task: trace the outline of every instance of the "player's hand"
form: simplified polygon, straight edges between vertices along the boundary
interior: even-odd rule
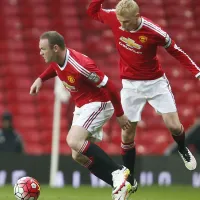
[[[42,86],[42,82],[41,78],[37,78],[32,85],[30,89],[30,95],[37,95],[40,90],[40,89]]]
[[[126,130],[130,128],[131,126],[131,122],[129,120],[126,115],[121,115],[123,116],[117,117],[117,120],[120,126],[123,130]]]

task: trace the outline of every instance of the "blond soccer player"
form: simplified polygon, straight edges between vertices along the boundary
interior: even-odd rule
[[[147,102],[159,113],[160,113],[166,126],[169,130],[173,138],[178,145],[178,151],[185,165],[188,170],[194,170],[197,165],[196,160],[185,144],[185,133],[184,128],[179,119],[173,94],[170,87],[169,82],[163,70],[157,57],[157,49],[160,45],[170,54],[175,58],[189,71],[197,78],[199,79],[200,75],[200,69],[182,49],[176,45],[175,41],[160,27],[149,19],[140,15],[140,10],[138,4],[132,0],[122,0],[117,3],[115,9],[103,9],[102,6],[104,0],[92,0],[89,5],[87,12],[91,18],[100,22],[108,25],[112,31],[115,39],[116,47],[120,57],[119,68],[123,87],[121,93],[122,105],[125,113],[131,122],[131,128],[126,130],[122,130],[122,137],[121,148],[124,165],[131,170],[132,180],[128,180],[133,184],[133,193],[137,188],[137,183],[134,177],[134,168],[136,155],[134,139],[136,132],[137,123],[141,120],[141,114],[144,107]]]

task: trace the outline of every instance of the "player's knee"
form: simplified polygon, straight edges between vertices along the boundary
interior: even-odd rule
[[[69,147],[74,150],[76,151],[77,149],[77,141],[72,137],[71,136],[69,133],[66,138],[66,141]]]
[[[66,140],[67,143],[69,147],[73,150],[77,152],[80,150],[84,143],[84,141],[77,138],[72,135],[74,134],[68,134]]]

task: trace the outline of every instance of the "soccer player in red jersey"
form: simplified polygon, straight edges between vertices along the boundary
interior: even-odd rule
[[[103,9],[102,4],[105,0],[92,0],[88,8],[87,13],[91,18],[108,25],[113,32],[116,45],[120,58],[119,66],[120,70],[120,75],[123,87],[121,93],[122,105],[125,113],[131,122],[131,128],[126,130],[122,130],[122,141],[121,146],[124,165],[130,169],[132,174],[134,175],[134,166],[136,154],[134,140],[137,123],[141,118],[141,114],[144,107],[147,102],[158,112],[161,114],[165,124],[171,133],[178,146],[178,151],[185,164],[186,168],[190,170],[194,170],[197,164],[194,157],[185,145],[185,133],[182,124],[180,123],[173,95],[168,81],[162,69],[157,57],[157,47],[161,46],[166,49],[166,51],[178,60],[188,70],[197,78],[199,79],[200,75],[200,69],[184,51],[180,49],[164,30],[150,20],[140,15],[139,7],[135,1],[131,0],[122,0],[118,2],[115,9]],[[132,184],[136,186],[137,184],[133,177]]]
[[[95,175],[109,184],[113,187],[112,195],[114,200],[125,200],[127,195],[131,189],[131,184],[127,181],[126,181],[130,173],[129,169],[120,166],[113,161],[102,149],[97,146],[94,142],[102,139],[102,127],[112,116],[115,110],[115,112],[118,122],[122,129],[127,129],[131,127],[129,120],[124,114],[120,100],[120,97],[111,81],[108,78],[103,72],[99,70],[93,60],[86,56],[72,49],[66,48],[64,39],[62,35],[55,31],[50,31],[42,34],[39,41],[40,54],[44,59],[46,63],[50,63],[49,67],[35,80],[30,89],[30,95],[37,95],[45,81],[58,75],[63,84],[70,92],[76,106],[72,125],[66,139],[68,144],[72,150],[72,158],[91,171]]]

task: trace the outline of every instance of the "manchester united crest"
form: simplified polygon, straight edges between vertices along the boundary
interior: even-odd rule
[[[139,36],[139,38],[140,42],[144,43],[147,42],[148,38],[145,36]]]
[[[68,77],[67,75],[67,78],[70,83],[74,83],[75,82],[75,78],[73,76],[69,75]]]

